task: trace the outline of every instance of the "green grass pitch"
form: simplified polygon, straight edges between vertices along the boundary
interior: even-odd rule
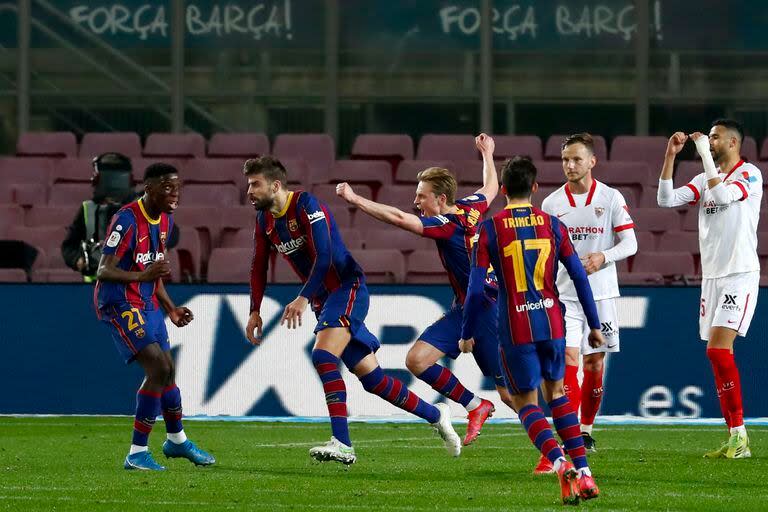
[[[519,423],[488,424],[475,445],[465,449],[459,459],[450,458],[444,451],[440,440],[426,424],[350,424],[359,462],[347,468],[335,463],[315,463],[308,456],[308,448],[331,437],[328,424],[186,421],[185,428],[190,438],[218,457],[216,466],[198,469],[183,459],[165,460],[160,448],[165,433],[160,419],[149,444],[158,460],[169,468],[163,473],[124,471],[121,465],[130,441],[132,418],[96,417],[1,417],[0,422],[0,510],[125,511],[135,510],[190,511],[230,510],[311,511],[446,511],[561,510],[556,477],[530,474],[538,457]],[[701,453],[716,447],[727,438],[723,427],[638,425],[597,428],[594,433],[600,451],[589,458],[602,495],[580,506],[596,510],[691,510],[768,510],[768,485],[761,479],[768,469],[764,446],[768,445],[768,427],[749,428],[753,457],[747,460],[704,460]],[[461,435],[466,426],[456,424]]]

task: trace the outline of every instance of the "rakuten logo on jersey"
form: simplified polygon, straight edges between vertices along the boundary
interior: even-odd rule
[[[549,309],[553,307],[555,302],[552,298],[548,298],[542,299],[536,302],[528,302],[524,304],[518,305],[516,307],[516,312],[522,312],[543,309]]]
[[[595,239],[604,234],[604,228],[595,226],[569,226],[568,231],[573,242],[574,241],[584,240],[591,239]]]
[[[148,252],[146,253],[140,253],[136,254],[135,259],[135,263],[140,263],[145,265],[151,263],[155,261],[159,261],[164,259],[164,253],[160,252],[152,253],[154,252]]]
[[[281,254],[290,254],[298,250],[305,244],[307,239],[306,235],[303,235],[298,238],[276,245],[277,251]]]

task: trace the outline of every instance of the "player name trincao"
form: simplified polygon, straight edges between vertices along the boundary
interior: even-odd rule
[[[277,251],[282,254],[289,254],[297,250],[303,246],[306,242],[306,235],[303,235],[298,238],[285,242],[276,245]]]
[[[503,218],[504,228],[517,228],[544,225],[544,217],[541,215],[532,214],[525,217],[519,217]]]

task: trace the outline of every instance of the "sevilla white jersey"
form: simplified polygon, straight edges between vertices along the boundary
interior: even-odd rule
[[[698,223],[702,273],[703,278],[718,278],[738,273],[760,271],[757,253],[757,228],[763,191],[761,171],[752,164],[741,161],[727,173],[719,173],[720,177],[727,188],[728,197],[733,201],[727,204],[717,205],[707,185],[704,173],[695,176],[688,184],[674,190],[673,196],[666,199],[662,206],[673,207],[686,204],[699,205]]]
[[[619,191],[593,179],[592,186],[587,194],[572,194],[566,183],[546,198],[542,204],[542,210],[557,217],[566,225],[573,244],[579,256],[583,257],[590,253],[601,252],[611,248],[615,245],[615,233],[635,227],[624,199]],[[588,276],[595,300],[619,297],[619,290],[615,262],[609,262],[602,269]],[[560,297],[565,300],[578,300],[574,286],[564,267],[560,266],[556,282]]]

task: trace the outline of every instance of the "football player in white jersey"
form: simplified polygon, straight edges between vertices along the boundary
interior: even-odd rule
[[[615,262],[635,254],[637,247],[634,225],[625,201],[620,192],[592,178],[592,170],[597,162],[592,135],[586,133],[579,133],[566,138],[561,149],[562,163],[567,183],[543,200],[542,210],[556,216],[567,226],[572,242],[584,265],[596,302],[605,344],[598,348],[592,348],[588,342],[589,327],[578,300],[573,284],[564,268],[559,269],[556,284],[565,307],[566,337],[566,370],[564,386],[570,400],[577,412],[581,403],[581,430],[587,450],[596,451],[592,428],[603,394],[604,361],[606,353],[619,351],[619,333],[616,300],[619,294]],[[580,353],[583,357],[583,382],[580,390],[577,373],[580,363]],[[541,462],[535,473],[549,472],[546,464]]]
[[[704,454],[709,458],[750,458],[749,440],[744,426],[740,379],[733,353],[736,336],[746,336],[754,312],[758,295],[760,270],[757,252],[757,227],[762,196],[762,178],[760,170],[739,156],[744,133],[740,123],[727,119],[713,121],[708,137],[697,132],[690,135],[702,160],[704,171],[680,188],[673,188],[672,180],[674,160],[689,137],[681,132],[674,133],[669,140],[659,183],[657,203],[663,207],[674,207],[689,204],[699,206],[699,239],[701,255],[702,279],[699,326],[700,339],[707,342],[707,355],[713,370],[717,393],[730,436],[728,441],[717,450]]]

